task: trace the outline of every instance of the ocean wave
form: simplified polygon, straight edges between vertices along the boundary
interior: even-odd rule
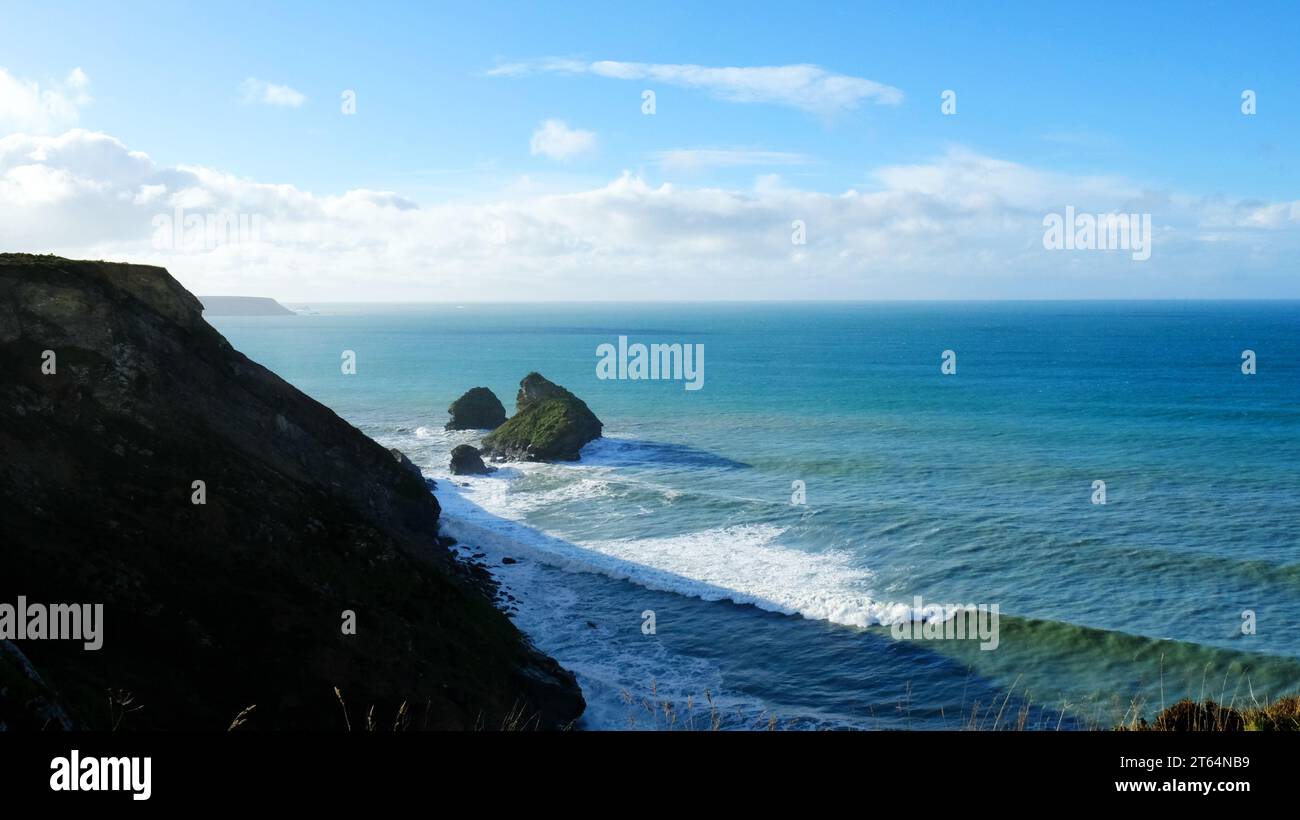
[[[593,572],[655,590],[709,600],[751,605],[765,610],[858,627],[886,625],[919,617],[908,604],[875,600],[870,593],[875,574],[858,565],[846,551],[809,552],[778,543],[788,528],[770,524],[738,524],[661,537],[571,541],[537,530],[522,521],[527,512],[547,504],[546,500],[511,492],[507,482],[483,478],[439,490],[445,532],[460,540],[497,554],[530,558],[567,571]],[[606,492],[595,479],[584,478],[557,490],[566,496],[594,496]]]
[[[720,710],[723,728],[743,728],[765,713],[763,701],[726,687],[716,660],[676,652],[665,643],[640,631],[639,610],[610,601],[608,588],[563,579],[564,572],[539,561],[525,560],[510,564],[499,563],[504,554],[464,542],[457,547],[465,558],[481,553],[493,564],[494,575],[510,606],[509,612],[516,625],[578,677],[587,705],[579,726],[590,730],[669,728],[661,704],[670,703],[682,716],[682,725],[688,725],[692,702],[706,726],[712,706]],[[631,615],[637,625],[629,629],[621,616]],[[510,548],[508,554],[519,557],[521,551]],[[709,691],[711,702],[703,697]]]
[[[790,527],[769,523],[736,523],[658,537],[568,539],[530,526],[526,520],[535,513],[562,508],[581,510],[603,505],[610,519],[639,514],[653,516],[694,492],[652,483],[622,470],[620,466],[662,456],[677,463],[694,459],[704,451],[631,439],[605,438],[587,445],[579,463],[510,462],[490,476],[449,476],[442,452],[470,435],[421,426],[405,441],[415,453],[407,453],[437,481],[444,531],[460,541],[501,556],[528,557],[568,571],[596,573],[656,590],[712,601],[726,601],[774,612],[863,628],[922,618],[909,604],[875,598],[876,576],[848,550],[811,551],[780,543]],[[651,496],[662,506],[652,510],[639,503]]]

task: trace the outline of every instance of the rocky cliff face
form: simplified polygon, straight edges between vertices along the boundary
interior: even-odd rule
[[[0,653],[0,682],[37,675],[79,727],[105,728],[118,719],[105,693],[131,692],[133,707],[119,707],[124,728],[225,728],[238,713],[255,704],[245,726],[267,728],[343,728],[345,708],[353,728],[365,726],[369,707],[381,728],[497,728],[508,722],[556,728],[573,722],[584,706],[573,677],[531,647],[489,600],[486,581],[452,559],[437,533],[438,504],[416,472],[330,411],[236,351],[201,318],[202,305],[161,268],[0,253],[0,602],[103,604],[103,649],[87,652],[79,641],[15,640],[28,668],[16,668],[12,652]],[[29,726],[50,703],[7,696],[0,687],[0,723]]]

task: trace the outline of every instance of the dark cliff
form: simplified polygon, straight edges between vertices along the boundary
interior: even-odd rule
[[[534,649],[491,603],[486,581],[452,559],[437,532],[438,504],[418,475],[332,412],[232,348],[201,316],[202,306],[162,268],[0,253],[0,602],[103,603],[103,649],[87,652],[79,641],[17,640],[13,644],[77,727],[104,728],[117,720],[107,692],[131,692],[123,727],[224,729],[249,705],[248,728],[343,728],[345,712],[333,688],[340,688],[352,728],[364,727],[370,706],[380,727],[495,729],[507,723],[553,728],[570,724],[584,707],[573,677]],[[1,652],[0,723],[19,728],[47,722],[51,704],[18,696],[23,670]],[[343,611],[355,612],[356,634],[343,634]],[[205,482],[206,504],[193,504],[195,481]]]

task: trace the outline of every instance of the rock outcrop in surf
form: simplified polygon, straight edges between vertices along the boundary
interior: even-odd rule
[[[489,466],[484,463],[478,450],[470,444],[457,445],[451,452],[450,468],[452,475],[484,475],[495,472],[495,468]]]
[[[515,415],[482,440],[482,451],[494,458],[535,461],[561,460],[576,461],[583,446],[602,435],[603,424],[583,401],[566,389],[533,371],[522,380],[517,396],[517,407]]]
[[[506,421],[505,407],[492,391],[485,387],[474,387],[453,402],[448,409],[451,419],[445,426],[445,430],[494,430]]]

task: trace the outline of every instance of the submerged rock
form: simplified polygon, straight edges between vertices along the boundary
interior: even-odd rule
[[[518,393],[516,414],[482,440],[483,452],[493,456],[507,459],[537,461],[552,460],[577,460],[584,445],[601,436],[603,424],[582,400],[566,389],[533,372],[523,379]]]
[[[494,430],[506,421],[504,406],[491,390],[485,387],[474,387],[453,402],[448,408],[451,418],[444,428],[448,430],[470,430],[479,429]]]
[[[496,468],[485,465],[476,447],[466,444],[462,444],[454,448],[451,452],[450,468],[453,475],[484,475],[495,472]]]

